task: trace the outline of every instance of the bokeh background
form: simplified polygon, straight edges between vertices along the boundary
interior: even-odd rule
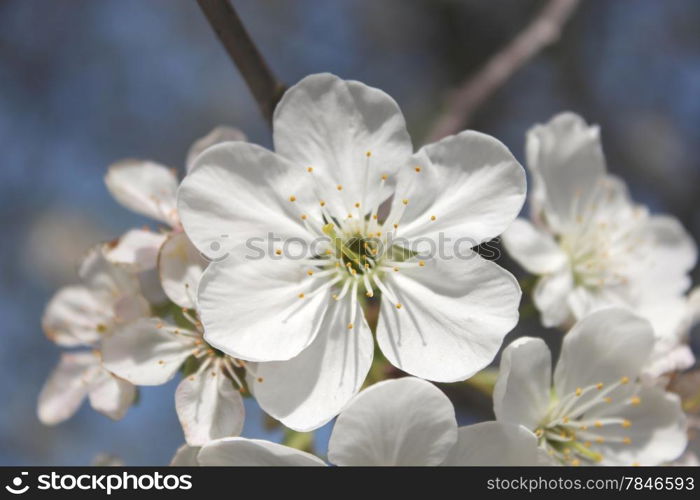
[[[129,465],[166,464],[183,439],[174,410],[173,385],[143,389],[140,402],[121,422],[113,422],[85,406],[72,420],[51,429],[39,424],[34,406],[41,386],[58,359],[59,350],[43,336],[39,323],[44,305],[57,287],[74,281],[78,259],[93,243],[114,237],[145,220],[122,209],[109,197],[102,180],[108,164],[126,157],[149,158],[181,169],[189,143],[220,123],[241,127],[252,141],[270,146],[270,135],[248,91],[193,0],[5,0],[0,3],[0,438],[0,465],[89,464],[100,451],[116,455]],[[481,107],[469,126],[499,137],[522,160],[525,131],[534,123],[545,121],[553,114],[569,108],[600,125],[610,170],[628,180],[635,197],[656,211],[674,214],[700,241],[700,2],[693,0],[584,0],[558,43],[542,52]],[[339,0],[234,0],[237,9],[277,75],[289,84],[310,73],[328,71],[384,89],[400,102],[417,145],[439,112],[447,91],[475,70],[525,26],[544,3],[536,0]],[[244,436],[279,439],[282,431],[265,429],[261,414],[251,405]],[[556,337],[532,320],[522,322],[516,332]],[[328,428],[317,436],[317,446],[323,454]],[[476,416],[463,411],[460,418],[465,421]]]

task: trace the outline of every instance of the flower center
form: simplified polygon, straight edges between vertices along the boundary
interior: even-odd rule
[[[400,310],[402,305],[387,279],[387,275],[411,267],[422,267],[426,264],[415,254],[392,243],[409,201],[394,193],[397,202],[390,214],[380,219],[379,213],[380,205],[386,197],[386,183],[389,175],[378,175],[371,166],[372,153],[367,151],[359,171],[364,171],[362,192],[357,194],[359,199],[348,204],[346,198],[336,196],[347,191],[342,185],[334,186],[333,193],[324,192],[324,187],[314,173],[314,167],[309,167],[305,170],[314,178],[313,198],[317,201],[317,213],[300,213],[299,217],[309,232],[320,237],[322,245],[314,250],[313,255],[301,262],[307,276],[308,289],[298,295],[302,300],[327,290],[335,300],[340,300],[349,295],[352,303],[348,328],[352,328],[357,306],[357,295],[362,289],[367,297],[374,297],[377,289]],[[288,201],[293,204],[298,204],[297,194],[306,196],[310,193],[289,194]],[[416,175],[421,172],[421,167],[411,167]],[[436,215],[430,215],[429,223],[436,220]],[[334,200],[339,202],[329,204],[324,200]],[[282,251],[278,248],[277,255],[282,256]]]
[[[600,447],[605,443],[632,444],[632,439],[623,432],[633,424],[629,419],[614,416],[615,411],[605,411],[605,417],[596,418],[603,406],[614,405],[615,410],[624,410],[626,406],[640,404],[641,400],[636,394],[636,387],[631,387],[632,391],[619,391],[620,387],[630,384],[630,377],[623,377],[616,382],[608,385],[600,383],[577,389],[559,399],[553,394],[549,410],[542,422],[534,431],[541,445],[549,454],[563,463],[573,465],[590,464],[602,461],[604,456]]]

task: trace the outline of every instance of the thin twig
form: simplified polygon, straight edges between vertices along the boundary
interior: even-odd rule
[[[564,25],[571,16],[580,0],[550,0],[528,27],[512,40],[510,44],[494,55],[477,74],[463,82],[448,98],[445,107],[445,111],[438,119],[428,136],[428,142],[432,142],[459,131],[467,124],[475,111],[485,100],[499,88],[519,69],[545,47],[557,41]]]
[[[238,68],[255,99],[262,114],[266,121],[271,124],[274,110],[285,89],[284,85],[276,79],[260,52],[246,30],[240,18],[228,0],[197,0],[201,9],[229,55]]]

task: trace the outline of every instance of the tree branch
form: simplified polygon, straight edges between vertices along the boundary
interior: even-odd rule
[[[266,121],[271,124],[274,110],[285,89],[284,85],[277,80],[245,28],[240,18],[228,0],[197,0],[200,7],[230,57],[238,68],[255,99],[260,110]]]
[[[550,0],[528,27],[512,40],[510,44],[494,55],[478,73],[464,81],[448,98],[445,105],[445,111],[438,119],[428,136],[428,143],[458,132],[468,123],[476,109],[499,88],[518,70],[545,47],[557,41],[564,25],[572,15],[580,0]]]

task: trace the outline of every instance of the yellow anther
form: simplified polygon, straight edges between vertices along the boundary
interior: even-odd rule
[[[420,267],[424,267],[425,266],[425,262],[421,260],[421,261],[418,262],[418,264]]]
[[[332,254],[332,250],[328,249],[325,252],[326,255],[330,255]]]
[[[357,202],[353,205],[357,208],[360,208],[361,205],[360,202]]]
[[[372,293],[374,292],[369,291],[367,293],[366,291],[366,296],[370,298],[372,298],[374,294]]]
[[[595,420],[594,425],[596,428],[601,428],[603,425],[601,421],[596,421]]]
[[[372,152],[371,151],[367,151],[366,153],[366,157],[368,157],[368,158],[372,156]]]
[[[306,220],[307,219],[307,215],[306,214],[302,214],[301,217],[302,220]]]
[[[336,187],[338,191],[342,191],[343,188],[342,185],[338,184],[340,185],[336,185],[338,186]]]
[[[435,221],[436,220],[436,216],[434,215],[433,214],[430,218],[431,221]]]
[[[407,199],[403,199],[402,202],[405,206],[406,205],[409,203],[409,200]]]
[[[536,437],[542,437],[543,433],[544,433],[542,429],[538,428],[535,432]]]
[[[632,424],[633,423],[629,420],[625,419],[626,420],[623,420],[622,424],[621,424],[623,428],[629,428]]]
[[[592,445],[593,444],[589,441],[587,441],[583,443],[583,446],[587,448],[590,448]]]
[[[261,383],[265,380],[261,377],[258,377],[257,380],[257,382]]]
[[[159,360],[158,363],[160,365],[164,365],[165,363],[165,361],[163,360]]]
[[[572,466],[579,466],[581,463],[580,459],[576,458],[570,462]]]
[[[421,168],[420,166],[416,166],[415,168],[415,172],[419,173],[420,171],[421,173]]]
[[[326,204],[326,202],[322,200],[321,199],[319,203],[321,207],[324,207]]]
[[[308,167],[307,170],[308,173],[312,173],[313,171],[313,167]]]
[[[280,255],[282,254],[282,250],[278,249],[276,251],[275,249],[275,254],[279,256]]]
[[[347,328],[349,329],[353,329],[353,323],[348,323]]]
[[[295,202],[296,201],[296,197],[293,195],[289,197],[289,201],[291,202]]]
[[[597,437],[595,440],[595,442],[601,444],[605,442],[605,439],[602,437]]]
[[[579,429],[584,431],[588,429],[588,426],[586,425],[581,425],[579,428]]]
[[[628,445],[632,443],[632,442],[631,438],[627,437],[624,437],[622,441],[623,443]]]
[[[388,176],[386,175],[382,175],[381,178],[382,181],[386,181],[388,178]]]
[[[393,267],[393,271],[396,272],[400,271],[399,270],[399,267]]]
[[[610,403],[612,402],[612,398],[611,397],[607,397],[603,398],[603,400],[605,403]]]
[[[569,423],[570,420],[569,417],[565,416],[564,418],[563,416],[562,422],[566,424]]]
[[[640,462],[634,462],[630,465],[633,466],[639,466],[641,465]]]
[[[374,214],[372,217],[373,220],[377,220],[378,219],[378,215]]]
[[[401,309],[402,308],[402,304],[398,303],[397,302],[396,307],[397,309]]]
[[[332,297],[333,299],[337,301],[338,300],[338,296],[337,294],[333,294]]]
[[[628,384],[630,380],[629,377],[625,376],[623,376],[620,381],[621,384]]]
[[[634,396],[630,399],[630,403],[635,406],[640,404],[641,402],[641,398],[638,396]]]
[[[315,273],[311,270],[308,270],[307,273],[308,276],[311,276]]]
[[[604,387],[604,384],[602,383],[598,383],[597,385],[596,383],[596,387],[599,391],[600,390]]]
[[[352,214],[348,214],[347,218],[352,218]]]
[[[394,223],[393,225],[394,229],[397,229],[399,225],[397,224],[399,223]]]
[[[583,391],[582,390],[581,388],[577,388],[575,391],[575,395],[577,396],[581,396]]]
[[[305,294],[303,293],[299,293],[298,296],[300,298],[304,298],[305,296]]]

